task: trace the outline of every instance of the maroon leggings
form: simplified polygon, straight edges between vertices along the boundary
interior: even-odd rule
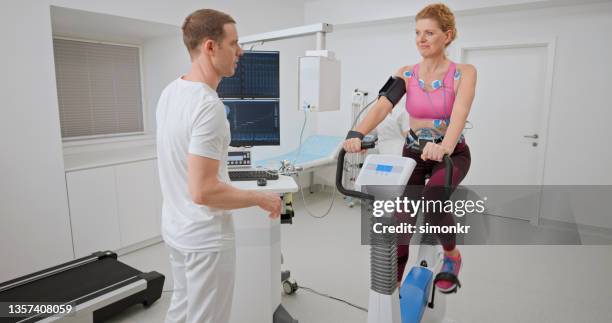
[[[445,166],[444,162],[440,162],[429,160],[424,162],[420,157],[421,153],[410,149],[405,145],[403,149],[403,156],[412,158],[417,162],[416,166],[405,189],[404,196],[413,199],[419,199],[422,197],[426,200],[440,200],[444,201]],[[471,159],[469,147],[464,143],[458,143],[451,157],[453,164],[452,191],[464,179],[470,167]],[[409,252],[408,246],[411,238],[411,234],[406,234],[398,239],[398,282],[401,281],[406,264],[408,260]],[[452,214],[445,213],[433,214],[425,214],[425,222],[435,226],[454,226],[455,222]],[[449,251],[455,249],[455,233],[449,233],[443,234],[436,234],[445,251]],[[395,215],[397,221],[414,225],[417,219],[405,213],[398,213]],[[426,176],[431,174],[429,181],[425,184]]]

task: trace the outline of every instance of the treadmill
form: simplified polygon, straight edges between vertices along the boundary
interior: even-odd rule
[[[91,255],[5,282],[0,284],[0,304],[8,308],[9,304],[27,304],[38,303],[69,304],[74,307],[70,314],[63,316],[51,316],[43,314],[33,313],[27,316],[11,317],[6,317],[7,309],[1,309],[4,317],[0,317],[0,323],[33,322],[41,321],[46,322],[60,321],[65,322],[102,322],[135,304],[142,304],[147,307],[153,304],[161,295],[165,277],[161,274],[155,271],[144,273],[117,260],[117,254],[111,251],[95,252]]]

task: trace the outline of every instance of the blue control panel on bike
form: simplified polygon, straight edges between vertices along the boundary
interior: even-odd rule
[[[392,171],[393,167],[394,166],[388,165],[378,164],[376,167],[376,171],[379,172],[386,172],[388,173]]]

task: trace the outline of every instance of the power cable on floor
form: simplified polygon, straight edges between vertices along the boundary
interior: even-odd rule
[[[309,292],[313,293],[317,295],[341,302],[358,309],[365,312],[368,312],[368,309],[354,304],[343,299],[319,292],[311,288],[305,286],[299,285],[299,289],[302,289]]]

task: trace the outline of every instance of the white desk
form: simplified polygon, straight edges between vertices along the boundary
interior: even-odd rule
[[[271,220],[266,212],[256,207],[252,207],[233,211],[236,242],[236,275],[231,317],[230,322],[235,323],[253,322],[262,323],[272,323],[274,314],[280,306],[282,289],[281,279],[280,219]],[[234,186],[243,189],[250,189],[278,193],[290,193],[298,191],[298,187],[293,178],[286,176],[280,176],[278,181],[269,180],[266,186],[260,187],[253,181],[231,182]]]

